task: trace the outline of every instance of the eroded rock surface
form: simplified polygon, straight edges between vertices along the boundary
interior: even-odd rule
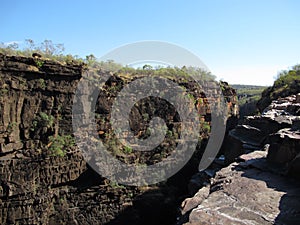
[[[242,155],[239,159],[240,162],[235,162],[217,172],[216,176],[212,179],[210,185],[199,190],[195,196],[186,200],[181,213],[185,214],[190,211],[187,221],[178,224],[192,225],[211,224],[252,224],[300,224],[300,184],[297,180],[290,178],[289,179],[273,172],[274,168],[268,162],[266,158],[267,152],[263,151],[256,151],[246,155]],[[209,188],[209,195],[207,190]]]
[[[191,162],[180,176],[170,179],[163,188],[159,186],[138,188],[119,185],[100,176],[87,165],[80,151],[74,145],[66,146],[66,139],[62,140],[63,146],[55,146],[56,142],[49,137],[69,138],[72,133],[72,108],[74,93],[78,83],[82,76],[83,66],[72,63],[63,64],[42,58],[31,58],[0,55],[0,224],[110,224],[128,224],[132,225],[147,224],[172,224],[175,220],[177,204],[181,186],[186,187],[186,182],[198,166],[197,160]],[[171,147],[176,145],[176,133],[168,132],[173,139],[164,142],[157,150],[144,155],[134,154],[130,148],[125,153],[123,148],[113,135],[109,120],[111,108],[116,96],[128,79],[112,75],[98,96],[95,114],[99,136],[115,157],[127,163],[136,163],[149,164],[158,162],[172,151]],[[152,102],[142,101],[135,105],[130,115],[130,121],[131,127],[137,137],[146,137],[147,122],[154,116],[160,116],[169,121],[167,124],[171,131],[179,128],[180,119],[174,108],[161,99],[155,98]],[[179,79],[178,82],[189,90],[196,109],[201,116],[202,129],[199,135],[204,139],[209,136],[211,114],[209,105],[205,94],[194,88],[195,84]],[[234,118],[238,115],[235,92],[225,82],[222,87],[227,103],[227,109]],[[81,105],[83,110],[89,110],[90,98]],[[220,100],[220,96],[209,100],[216,102]],[[88,92],[87,87],[83,87],[82,92]],[[217,89],[210,89],[214,93]],[[235,119],[231,123],[232,127]]]
[[[262,115],[258,116],[250,116],[245,118],[243,124],[238,125],[235,129],[231,130],[225,143],[225,161],[231,164],[219,170],[213,178],[208,182],[202,179],[202,186],[194,196],[185,200],[182,205],[182,215],[177,224],[193,225],[212,224],[284,224],[292,225],[300,223],[300,185],[299,181],[300,171],[300,142],[299,111],[300,107],[298,94],[273,101],[270,106],[265,109]],[[207,171],[201,171],[198,176],[202,176]]]
[[[263,112],[261,116],[250,116],[246,117],[241,125],[230,131],[225,143],[225,153],[226,162],[229,163],[233,162],[239,155],[253,151],[263,149],[265,145],[269,145],[270,153],[268,157],[271,161],[277,162],[281,164],[281,166],[289,166],[287,165],[283,165],[293,160],[299,152],[299,133],[300,105],[295,94],[290,96],[273,101]],[[285,155],[288,159],[281,161],[274,158],[280,158],[281,153]]]

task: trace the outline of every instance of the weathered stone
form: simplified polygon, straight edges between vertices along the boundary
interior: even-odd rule
[[[289,129],[283,129],[274,134],[269,136],[270,145],[268,153],[268,160],[271,162],[279,164],[285,169],[288,165],[297,155],[300,151],[300,131],[296,131]]]
[[[225,158],[227,162],[234,162],[227,167],[221,169],[211,181],[208,198],[199,200],[196,196],[186,199],[183,204],[185,214],[180,219],[178,224],[195,225],[206,224],[300,224],[300,185],[299,181],[295,179],[300,177],[300,135],[299,118],[300,106],[296,99],[295,95],[273,101],[271,105],[265,109],[261,116],[256,116],[246,117],[244,124],[239,126],[230,132],[225,142]],[[248,150],[253,152],[239,156]],[[253,151],[261,148],[265,151]],[[292,176],[295,178],[288,177],[286,175]]]
[[[259,224],[298,224],[300,221],[300,184],[294,180],[285,178],[268,171],[268,164],[264,156],[267,154],[264,152],[255,152],[243,157],[246,162],[234,163],[225,168],[221,169],[213,180],[210,189],[210,193],[205,200],[201,199],[200,204],[197,205],[197,196],[193,201],[189,198],[185,203],[194,207],[189,216],[188,222],[184,225],[205,224]]]
[[[265,144],[269,144],[269,155],[268,157],[271,161],[283,164],[291,161],[296,156],[299,139],[297,133],[299,129],[299,118],[298,113],[300,105],[295,102],[296,96],[291,96],[283,98],[274,101],[266,108],[261,116],[252,116],[246,117],[243,124],[230,131],[228,137],[226,137],[223,148],[225,148],[224,154],[227,163],[231,163],[241,154],[261,149]],[[294,141],[290,141],[286,139],[296,140]],[[288,165],[284,165],[285,168]]]
[[[141,190],[135,187],[127,187],[119,186],[101,177],[90,169],[76,147],[64,147],[65,156],[59,156],[49,150],[54,142],[49,140],[49,136],[72,134],[72,109],[74,93],[81,78],[83,65],[56,62],[42,58],[30,58],[15,56],[7,56],[0,54],[0,224],[128,224],[132,225],[147,224],[171,224],[175,219],[176,206],[178,199],[175,189],[180,185],[186,187],[186,181],[199,165],[188,167],[186,174],[176,181],[170,190]],[[174,140],[166,140],[155,153],[124,154],[121,150],[123,146],[119,145],[114,136],[109,122],[111,110],[115,98],[125,83],[137,78],[121,78],[111,73],[111,76],[99,93],[95,110],[95,118],[103,141],[108,136],[107,141],[119,159],[130,163],[149,164],[161,161],[163,154],[167,156],[173,151],[171,146],[176,146],[179,134],[181,119],[173,106],[163,99],[150,97],[139,102],[133,107],[129,120],[135,135],[142,139],[146,134],[147,124],[152,117],[159,116],[166,120],[169,128],[174,131]],[[204,93],[197,89],[198,84],[179,77],[177,81],[195,95],[196,109],[203,113],[203,121],[210,125],[211,111]],[[234,125],[237,115],[237,105],[234,90],[224,83],[223,88],[229,112],[233,115],[230,126]],[[73,114],[83,120],[87,120],[81,113],[91,111],[91,100],[88,95],[91,87],[83,85],[79,93],[86,97],[81,109]],[[208,100],[212,103],[220,101],[219,91],[220,87],[211,81],[209,90],[212,97]],[[200,133],[204,143],[209,134],[209,129]],[[130,99],[137,96],[131,95]],[[81,135],[85,135],[84,129]]]
[[[210,188],[208,187],[210,186],[206,186],[202,188],[191,198],[188,198],[184,200],[181,206],[182,210],[181,209],[181,214],[183,215],[195,208],[202,203],[202,201],[206,199],[209,195]]]

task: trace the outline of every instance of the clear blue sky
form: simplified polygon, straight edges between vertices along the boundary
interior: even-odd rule
[[[23,41],[29,38],[37,42],[49,39],[56,43],[63,43],[67,53],[83,56],[93,53],[96,57],[100,57],[112,49],[125,44],[145,40],[155,40],[171,42],[189,50],[199,56],[215,75],[231,83],[271,85],[278,71],[287,68],[300,62],[300,1],[282,0],[224,0],[166,1],[162,0],[142,1],[77,1],[64,0],[58,1],[50,0],[29,1],[1,0],[0,27],[0,42]]]

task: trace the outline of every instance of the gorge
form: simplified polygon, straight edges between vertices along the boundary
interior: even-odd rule
[[[42,58],[0,55],[0,208],[0,224],[128,224],[132,225],[145,224],[244,224],[298,224],[300,219],[300,194],[298,180],[300,172],[299,147],[299,116],[300,102],[299,95],[287,96],[272,102],[260,116],[246,117],[241,124],[237,125],[238,120],[236,92],[225,81],[220,84],[225,99],[228,112],[226,136],[220,154],[206,171],[198,172],[198,165],[210,133],[211,112],[206,96],[194,83],[181,77],[175,77],[173,81],[178,83],[187,89],[200,115],[201,127],[199,144],[193,156],[183,169],[166,181],[155,185],[139,187],[121,185],[100,176],[85,161],[82,154],[77,148],[72,135],[72,107],[75,90],[85,68],[83,64],[74,62],[62,63]],[[147,123],[153,116],[165,118],[168,129],[168,137],[152,153],[138,153],[121,145],[116,139],[109,121],[112,104],[118,92],[126,84],[138,77],[124,74],[111,74],[111,76],[98,96],[95,115],[99,137],[115,157],[124,163],[149,165],[159,162],[166,158],[178,143],[180,127],[180,118],[172,105],[162,99],[149,97],[139,102],[131,111],[130,120],[131,128],[138,138],[147,138]]]

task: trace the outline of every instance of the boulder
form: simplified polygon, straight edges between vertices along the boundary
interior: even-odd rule
[[[283,129],[274,134],[270,135],[269,139],[270,145],[267,158],[269,162],[275,163],[276,164],[284,170],[286,170],[291,163],[297,156],[300,152],[300,130],[293,130],[290,128],[286,128],[288,129]],[[292,163],[295,164],[295,162]]]
[[[226,138],[225,143],[225,150],[224,154],[225,158],[225,163],[229,164],[230,163],[234,161],[239,155],[249,152],[249,151],[258,150],[262,148],[262,143],[264,139],[264,135],[262,135],[262,133],[260,129],[253,127],[249,125],[238,125],[235,129],[231,130]]]

